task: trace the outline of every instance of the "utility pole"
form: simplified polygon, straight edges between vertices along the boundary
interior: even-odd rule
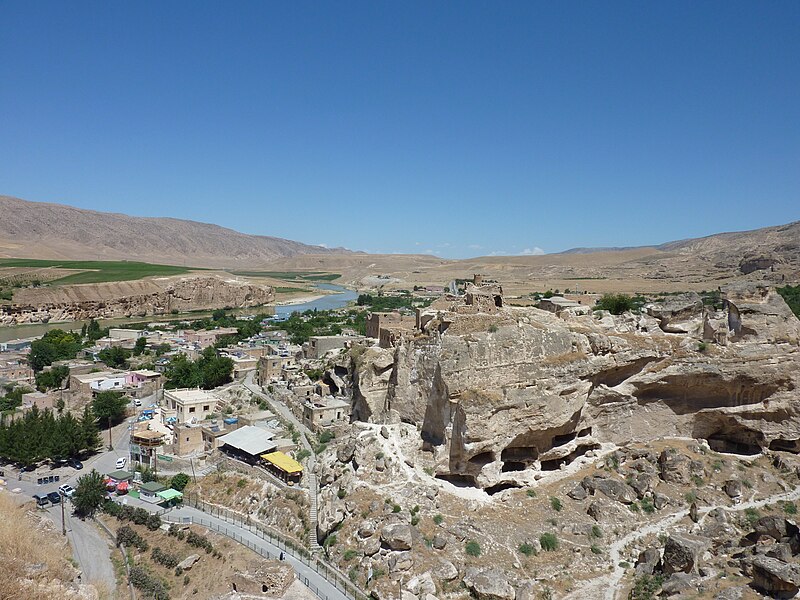
[[[60,501],[61,506],[62,528],[62,535],[66,537],[65,516],[65,510],[64,505],[66,501],[66,496],[60,492],[61,498],[61,503]]]
[[[193,464],[193,457],[190,457],[190,464],[191,466],[193,479],[195,484],[197,483],[195,472]]]
[[[109,415],[108,420],[109,441],[109,450],[113,450],[112,432],[111,425],[111,418]]]

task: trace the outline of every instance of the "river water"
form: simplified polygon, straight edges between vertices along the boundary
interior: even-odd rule
[[[274,314],[288,317],[291,313],[315,309],[320,310],[330,310],[345,307],[349,302],[357,300],[357,293],[344,287],[326,283],[315,284],[314,288],[336,292],[307,303],[274,307]],[[56,328],[68,331],[73,330],[78,331],[89,321],[72,321],[68,322],[18,325],[9,327],[0,327],[0,342],[6,342],[14,339],[39,337],[48,331]],[[200,319],[206,316],[210,316],[212,311],[198,311],[198,312],[142,317],[103,319],[99,320],[100,327],[122,327],[131,323],[140,323],[147,320],[152,321],[169,321],[183,319],[189,320]],[[252,314],[264,307],[254,307],[231,311],[237,314]],[[267,307],[268,312],[272,312],[272,307]]]

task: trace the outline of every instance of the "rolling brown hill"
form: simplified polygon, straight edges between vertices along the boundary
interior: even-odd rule
[[[60,204],[33,202],[7,196],[0,196],[0,257],[87,260],[129,260],[200,267],[229,268],[258,266],[279,258],[311,253],[319,254],[346,253],[343,249],[329,249],[280,238],[245,234],[216,225],[171,218],[146,218],[80,209]]]

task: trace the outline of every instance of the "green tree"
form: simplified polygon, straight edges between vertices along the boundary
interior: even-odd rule
[[[102,475],[93,468],[92,471],[79,479],[72,499],[75,513],[82,518],[92,516],[103,503],[105,496],[106,490]]]
[[[118,346],[106,348],[98,352],[98,358],[111,368],[122,368],[127,366],[127,362],[131,355],[131,351]]]
[[[625,294],[617,294],[609,293],[602,296],[597,302],[595,308],[599,310],[607,310],[613,314],[618,315],[633,310],[642,304],[637,300]]]
[[[44,367],[49,365],[58,360],[75,358],[77,354],[81,349],[81,341],[77,334],[66,332],[60,329],[54,329],[49,331],[41,338],[34,341],[31,345],[31,349],[27,360],[35,372],[41,371]]]
[[[101,443],[100,437],[95,416],[88,405],[84,409],[83,413],[78,423],[78,427],[80,443],[81,448],[90,451],[94,451]]]
[[[147,337],[138,337],[133,349],[133,356],[139,356],[144,353],[147,343]]]
[[[171,478],[170,487],[178,491],[183,491],[188,484],[190,480],[188,474],[184,473],[178,473]]]
[[[126,409],[128,404],[128,400],[122,393],[114,391],[105,391],[97,394],[91,404],[92,408],[92,412],[101,428],[107,426],[110,420],[112,425],[120,423],[124,418]]]
[[[70,372],[68,366],[57,366],[37,373],[35,378],[37,390],[44,392],[53,389],[61,389]]]

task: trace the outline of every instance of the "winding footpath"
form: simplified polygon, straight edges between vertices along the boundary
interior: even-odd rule
[[[602,598],[606,600],[617,600],[621,591],[621,582],[625,575],[626,569],[620,565],[622,551],[630,544],[648,536],[666,533],[668,529],[689,515],[689,508],[671,514],[656,522],[648,525],[630,533],[609,546],[609,559],[613,567],[613,571],[605,575],[586,581],[565,597],[565,600],[585,600],[585,598]],[[760,508],[766,505],[781,501],[794,501],[800,499],[800,487],[792,491],[776,494],[760,500],[751,500],[734,506],[718,504],[699,508],[698,513],[704,519],[712,510],[721,509],[727,512],[739,512],[753,508]]]

